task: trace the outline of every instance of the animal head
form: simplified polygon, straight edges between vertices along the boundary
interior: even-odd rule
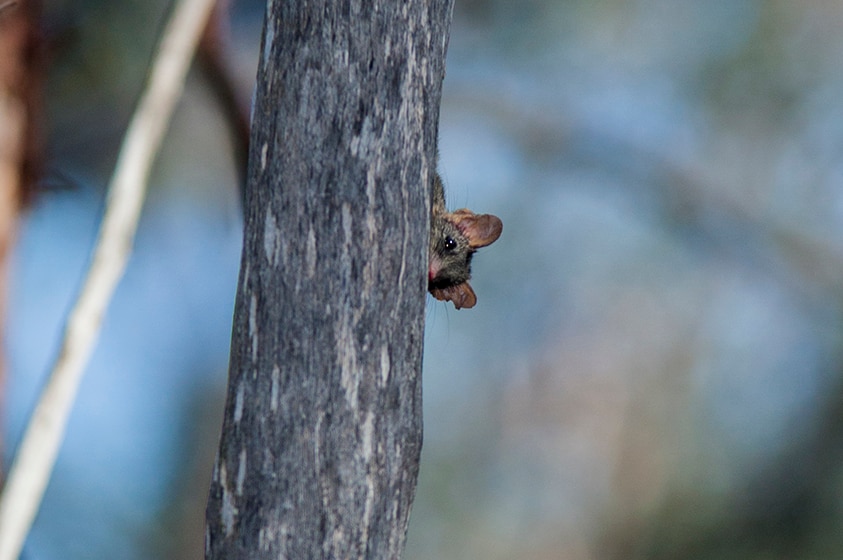
[[[502,221],[492,214],[476,214],[467,209],[461,209],[456,211],[435,216],[431,228],[429,259],[428,290],[437,300],[452,301],[456,309],[473,307],[476,303],[476,296],[468,281],[470,277],[470,264],[475,251],[496,241],[502,233]]]

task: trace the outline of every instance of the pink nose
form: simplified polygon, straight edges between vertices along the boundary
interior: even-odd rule
[[[440,270],[439,262],[437,258],[432,258],[429,260],[428,277],[429,282],[434,280],[438,274]]]

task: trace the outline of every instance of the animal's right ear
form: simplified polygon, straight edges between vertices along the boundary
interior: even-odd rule
[[[462,283],[444,288],[435,288],[431,290],[431,294],[437,299],[443,301],[452,301],[456,309],[467,308],[472,308],[476,303],[476,295],[467,281]]]
[[[472,249],[488,246],[499,238],[502,232],[502,221],[496,216],[489,214],[485,214],[477,215],[467,209],[460,209],[451,213],[451,219],[469,240],[469,244]]]

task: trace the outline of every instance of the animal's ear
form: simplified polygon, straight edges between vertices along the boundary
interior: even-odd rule
[[[456,309],[467,308],[472,308],[476,303],[476,295],[467,281],[462,283],[444,288],[435,288],[431,290],[431,294],[437,299],[441,301],[452,301]]]
[[[475,249],[489,245],[498,239],[502,232],[502,221],[496,216],[489,214],[484,214],[478,215],[467,209],[460,209],[451,213],[451,219],[468,239],[470,248]]]

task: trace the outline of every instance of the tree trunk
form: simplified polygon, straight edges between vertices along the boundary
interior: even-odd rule
[[[265,20],[255,102],[245,203],[245,237],[234,317],[227,403],[206,515],[206,558],[397,558],[401,555],[418,473],[422,436],[421,372],[431,183],[435,167],[438,112],[452,0],[314,0],[310,1],[270,0]]]

